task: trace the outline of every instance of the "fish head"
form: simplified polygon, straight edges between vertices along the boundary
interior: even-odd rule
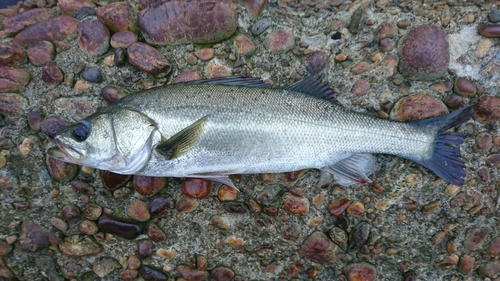
[[[50,155],[63,161],[80,165],[114,172],[122,174],[133,174],[141,170],[147,163],[151,155],[152,143],[154,137],[157,130],[155,122],[143,114],[137,111],[123,108],[96,113],[76,123],[65,128],[54,138],[57,148],[53,148],[48,151]]]

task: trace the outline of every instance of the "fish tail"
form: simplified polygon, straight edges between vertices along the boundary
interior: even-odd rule
[[[427,159],[408,158],[411,160],[429,169],[441,178],[452,184],[460,186],[463,185],[466,174],[465,171],[466,166],[460,157],[461,155],[460,148],[456,146],[462,144],[467,134],[445,131],[467,121],[474,112],[474,104],[443,116],[412,122],[417,126],[430,128],[437,133],[434,141],[433,152],[431,157]]]

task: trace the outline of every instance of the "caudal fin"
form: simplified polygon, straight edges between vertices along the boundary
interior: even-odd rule
[[[461,186],[464,182],[465,175],[465,165],[460,158],[461,155],[459,147],[455,146],[462,143],[466,136],[465,134],[445,131],[469,120],[474,111],[475,104],[467,107],[457,110],[447,115],[414,122],[415,126],[422,126],[430,128],[438,133],[434,142],[434,148],[432,156],[427,159],[408,158],[411,160],[429,169],[441,178],[452,184]]]

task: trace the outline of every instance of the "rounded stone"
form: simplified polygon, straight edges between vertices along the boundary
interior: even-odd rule
[[[133,269],[126,269],[120,273],[120,279],[124,281],[132,281],[136,279],[138,275],[138,271]]]
[[[129,204],[128,209],[128,213],[130,217],[138,221],[144,222],[149,220],[150,216],[148,208],[148,203],[138,199],[133,199],[131,203]]]
[[[28,112],[27,117],[28,123],[31,129],[35,131],[40,131],[42,119],[43,119],[42,115],[38,109],[32,109]],[[2,112],[2,106],[0,103],[0,112]],[[0,101],[1,99],[1,94],[0,96]]]
[[[99,173],[101,180],[105,187],[111,190],[113,190],[122,186],[126,183],[127,183],[131,176],[129,175],[123,175],[114,173],[109,171],[101,170]]]
[[[18,245],[21,250],[25,252],[36,252],[41,250],[49,246],[50,244],[47,234],[43,230],[39,225],[29,221],[25,221],[21,226],[21,228]]]
[[[182,186],[182,193],[192,198],[204,198],[210,195],[212,188],[213,183],[209,180],[197,178],[186,178],[183,183]]]
[[[98,8],[96,12],[97,18],[106,25],[107,28],[112,32],[124,31],[129,30],[137,30],[137,24],[135,18],[136,14],[132,7],[130,3],[126,2],[114,2]]]
[[[292,35],[284,30],[278,30],[274,32],[266,39],[265,43],[268,49],[272,52],[285,53],[291,50],[295,45],[295,41]]]
[[[165,234],[156,224],[153,223],[149,225],[149,226],[146,233],[151,240],[155,242],[160,242],[165,241],[167,237]]]
[[[127,55],[129,63],[138,68],[146,72],[153,74],[165,73],[165,74],[170,72],[171,68],[170,64],[163,54],[158,51],[158,50],[147,44],[139,42],[134,42],[129,45],[127,51]]]
[[[161,271],[145,265],[143,265],[140,270],[139,272],[140,276],[146,280],[165,281],[170,280],[167,278],[169,278],[167,274]]]
[[[204,280],[208,279],[209,275],[209,271],[204,271],[191,268],[189,266],[185,265],[180,265],[177,267],[177,271],[180,276],[186,280]]]
[[[214,49],[212,48],[202,48],[204,49],[200,49],[195,52],[195,56],[201,60],[206,61],[212,59],[214,55]]]
[[[80,211],[76,206],[72,205],[67,205],[63,207],[62,212],[62,216],[65,221],[69,221],[79,216],[80,215]]]
[[[388,52],[393,49],[395,44],[393,40],[390,38],[383,38],[381,39],[380,40],[378,44],[379,48],[379,50],[382,52]]]
[[[225,66],[220,64],[220,63],[212,61],[207,65],[205,69],[205,73],[206,77],[210,79],[213,78],[226,77],[230,75],[230,73],[229,69]]]
[[[307,64],[314,73],[318,73],[322,71],[328,64],[328,56],[325,52],[321,51],[316,51],[307,57],[306,62]]]
[[[118,67],[120,67],[124,65],[126,56],[126,51],[124,48],[120,47],[115,49],[114,48],[113,54],[114,52],[113,59],[113,64]]]
[[[23,69],[7,67],[0,67],[0,92],[16,91],[25,86],[29,83],[30,79],[30,74]]]
[[[149,212],[153,218],[160,218],[165,217],[169,215],[172,208],[173,208],[173,204],[171,199],[167,197],[163,196],[159,196],[157,197],[156,197],[150,202],[149,207]]]
[[[182,195],[176,203],[176,210],[179,212],[186,213],[191,212],[197,208],[198,204],[195,199],[192,198],[185,195]]]
[[[90,68],[86,68],[82,73],[81,75],[83,79],[89,82],[94,83],[98,83],[102,82],[102,77],[97,67],[90,67]]]
[[[497,167],[500,166],[500,154],[490,154],[486,159],[486,163],[493,167]]]
[[[224,202],[222,203],[222,207],[226,212],[233,213],[237,213],[239,214],[246,213],[248,208],[244,203],[240,202]]]
[[[254,23],[251,28],[251,33],[256,36],[260,35],[261,34],[267,30],[272,24],[272,19],[268,17],[264,18],[263,18]]]
[[[358,202],[354,202],[347,207],[347,213],[348,213],[354,216],[361,216],[363,215],[365,211],[365,207],[364,206],[361,202],[357,201]]]
[[[304,214],[308,212],[309,212],[309,202],[307,198],[304,198],[295,196],[290,193],[285,193],[282,198],[283,206],[286,212],[287,212],[291,214]]]
[[[374,281],[376,278],[377,273],[376,269],[373,265],[366,262],[362,262],[360,263],[350,264],[344,268],[344,273],[347,278],[348,281]]]
[[[218,196],[221,201],[233,201],[237,199],[237,197],[238,191],[235,189],[231,187],[226,185],[222,185],[219,189],[218,192]]]
[[[142,232],[142,226],[136,222],[119,219],[106,216],[101,216],[98,221],[98,225],[99,229],[103,231],[111,234],[116,235],[129,240],[137,238]]]
[[[245,6],[247,11],[250,15],[251,20],[252,19],[255,19],[260,15],[264,8],[268,5],[268,1],[266,0],[245,0],[247,1],[242,1],[243,5]]]
[[[34,45],[42,41],[49,41],[57,45],[56,43],[67,39],[71,39],[75,35],[77,27],[77,20],[71,17],[67,16],[60,16],[50,19],[34,24],[28,27],[15,36],[14,43],[18,44],[24,47]]]
[[[327,208],[330,214],[334,216],[338,216],[342,214],[347,208],[350,204],[351,202],[350,200],[346,198],[341,198],[343,199],[339,199],[332,201],[329,203]]]
[[[120,88],[114,86],[108,85],[109,86],[105,86],[101,91],[101,97],[109,104],[111,104],[117,101],[126,95],[125,94]]]
[[[70,16],[74,15],[77,11],[85,7],[89,7],[92,8],[96,5],[90,0],[82,0],[78,1],[66,0],[59,0],[57,3],[59,7],[60,10],[66,15],[70,15]]]
[[[8,118],[13,118],[18,116],[23,115],[28,104],[27,99],[20,95],[15,93],[0,93],[0,113],[4,116]]]
[[[143,240],[139,242],[137,246],[137,255],[139,259],[145,259],[151,256],[152,254],[152,242],[149,240]]]
[[[311,260],[320,264],[335,264],[339,257],[343,256],[341,249],[335,244],[327,238],[325,234],[317,231],[313,233],[310,237],[306,239],[300,248],[298,252],[303,256]]]
[[[119,31],[112,35],[111,40],[111,46],[115,48],[126,48],[132,43],[137,41],[139,36],[135,33],[131,31]]]
[[[173,84],[185,82],[193,81],[202,79],[202,75],[196,70],[190,70],[182,73],[173,80],[172,83]]]
[[[484,182],[489,182],[490,178],[490,173],[488,167],[484,166],[480,166],[478,170],[477,171],[477,175],[480,180]]]
[[[476,138],[476,143],[475,148],[474,146],[476,152],[485,153],[487,153],[490,149],[492,145],[492,137],[490,134],[483,132],[484,133],[480,133]]]
[[[253,54],[255,50],[255,46],[251,39],[244,35],[238,35],[234,40],[234,45],[236,49],[236,53],[240,55],[247,56],[249,56]]]
[[[353,87],[352,91],[354,95],[358,96],[362,96],[366,94],[370,89],[371,86],[369,82],[365,80],[358,80]]]
[[[490,229],[485,227],[481,227],[483,228],[479,228],[473,229],[468,233],[466,238],[464,242],[464,247],[469,250],[472,251],[478,249],[481,244],[486,238],[490,232]]]
[[[20,12],[9,16],[3,20],[3,24],[5,25],[5,29],[4,29],[7,34],[15,34],[21,31],[27,27],[37,23],[45,21],[54,16],[54,10],[50,8],[35,8],[33,9],[25,10],[24,12]]]
[[[496,38],[500,37],[500,24],[488,24],[490,25],[485,25],[480,27],[479,29],[479,33],[485,37]]]
[[[461,257],[459,262],[458,265],[459,271],[463,274],[470,274],[473,270],[474,268],[475,258],[469,255],[465,254],[465,255]]]
[[[101,216],[102,212],[103,211],[101,206],[93,203],[89,203],[85,205],[85,209],[84,214],[85,218],[89,219],[90,220],[96,220]]]
[[[20,46],[15,44],[4,44],[0,43],[0,67],[3,66],[16,66],[25,62],[26,61],[26,57],[24,49]]]
[[[64,162],[49,155],[47,155],[46,162],[49,173],[55,180],[63,182],[68,182],[72,180],[76,175],[78,171],[78,166],[74,164]]]
[[[47,86],[54,87],[56,86],[63,81],[63,74],[59,67],[52,61],[50,61],[44,65],[42,71],[42,79],[45,83]]]
[[[96,234],[99,230],[98,226],[97,225],[94,221],[87,220],[83,220],[78,226],[79,230],[83,233],[87,235],[92,235]]]
[[[165,187],[167,183],[167,179],[164,177],[152,177],[135,175],[133,178],[133,185],[135,190],[140,194],[145,196],[149,196],[153,195],[157,193]]]
[[[486,120],[495,121],[500,120],[500,99],[499,97],[491,96],[483,96],[477,103],[475,107],[475,114],[478,120],[481,121],[488,121]]]
[[[56,116],[48,116],[41,122],[40,127],[41,132],[45,134],[47,136],[52,139],[58,134],[58,132],[68,125],[69,124],[65,121]]]
[[[455,81],[454,88],[455,93],[468,97],[472,97],[476,94],[477,90],[475,85],[471,81],[466,78],[462,77],[460,77]]]
[[[404,76],[410,79],[417,80],[433,80],[438,78],[445,74],[448,68],[450,57],[449,44],[447,40],[445,31],[441,27],[430,25],[422,25],[409,32],[400,42],[398,52],[400,59],[400,70]]]
[[[224,281],[231,280],[235,275],[234,271],[232,269],[225,267],[220,266],[211,270],[211,277],[216,281]]]
[[[54,60],[55,56],[55,48],[53,44],[51,42],[47,41],[42,41],[34,45],[27,48],[27,55],[30,62],[31,63],[35,66],[42,66],[44,65],[50,61]]]
[[[109,39],[110,35],[108,30],[105,25],[96,19],[86,19],[78,23],[77,29],[78,33],[78,44],[83,51],[90,55],[95,56],[99,56],[107,52],[109,48]]]
[[[447,96],[444,101],[447,106],[453,109],[455,109],[460,108],[463,103],[463,99],[462,96],[455,94],[451,94]]]
[[[390,114],[391,119],[399,121],[407,121],[420,120],[444,115],[448,113],[448,109],[444,103],[436,99],[431,96],[424,94],[416,94],[418,95],[408,96],[401,99],[394,105],[392,110]]]

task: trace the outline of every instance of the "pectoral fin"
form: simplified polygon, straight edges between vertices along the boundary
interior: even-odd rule
[[[156,147],[156,150],[167,159],[170,160],[175,159],[181,156],[186,154],[191,149],[195,146],[202,134],[207,117],[207,115],[182,130],[167,140],[163,142]]]
[[[374,157],[370,154],[354,154],[338,162],[331,166],[325,167],[322,170],[332,173],[336,178],[339,183],[343,185],[349,185],[357,183],[365,184],[371,182],[367,175],[372,174],[375,168],[375,164]]]

